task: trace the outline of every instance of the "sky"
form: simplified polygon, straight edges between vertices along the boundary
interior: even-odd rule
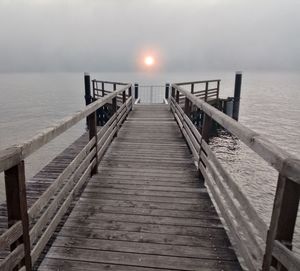
[[[144,69],[142,61],[146,55],[152,55],[155,59],[155,68],[164,71],[231,70],[300,70],[300,0],[67,0],[0,0],[0,72],[48,72],[56,71],[77,72],[88,71],[139,71]]]

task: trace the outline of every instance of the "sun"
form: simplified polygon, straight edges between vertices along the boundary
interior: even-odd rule
[[[146,66],[150,66],[154,65],[155,62],[154,57],[149,55],[150,56],[146,56],[144,59],[144,62]]]

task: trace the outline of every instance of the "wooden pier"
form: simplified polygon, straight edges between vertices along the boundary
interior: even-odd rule
[[[171,85],[171,98],[166,95],[165,104],[135,105],[131,84],[100,81],[103,95],[92,102],[88,94],[90,79],[85,76],[87,108],[64,119],[20,145],[16,145],[0,152],[0,171],[5,173],[7,203],[1,206],[0,228],[1,232],[0,241],[1,255],[0,270],[143,270],[147,271],[164,270],[300,270],[300,261],[291,246],[299,202],[300,161],[262,137],[224,114],[211,105],[210,96],[219,97],[220,80],[190,82]],[[217,123],[236,136],[280,172],[271,224],[266,226],[246,197],[210,149],[208,142],[213,121]],[[24,159],[86,116],[89,131],[73,143],[32,179],[25,182]],[[194,110],[201,110],[201,129],[193,124],[192,115]],[[96,127],[97,117],[103,113],[104,107],[108,108],[109,118],[102,120],[103,127]],[[197,89],[204,84],[204,91]],[[217,84],[210,89],[209,84]]]

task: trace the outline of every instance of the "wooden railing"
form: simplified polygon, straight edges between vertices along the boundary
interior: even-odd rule
[[[217,100],[219,97],[220,84],[220,80],[208,80],[204,81],[196,81],[188,82],[176,83],[177,87],[178,86],[184,87],[186,90],[190,90],[190,93],[194,94],[197,97],[204,100],[204,101]],[[179,100],[180,104],[185,102],[185,97],[183,94],[179,93]]]
[[[119,87],[125,86],[127,84],[125,83],[117,82],[98,80],[94,79],[93,81],[92,79],[92,92],[94,100],[104,97],[104,96],[109,94],[116,90]],[[117,102],[123,103],[124,98],[123,93],[119,93],[121,94],[117,95]],[[124,95],[128,97],[129,96],[129,92],[128,94],[125,93]]]
[[[18,269],[25,270],[31,270],[64,215],[68,210],[74,198],[81,190],[83,186],[92,174],[96,173],[98,164],[112,140],[117,134],[120,126],[132,108],[133,104],[133,99],[131,96],[131,84],[122,84],[121,88],[92,103],[82,110],[63,119],[22,144],[13,146],[4,150],[0,151],[0,172],[4,171],[6,192],[8,221],[8,228],[0,237],[0,248],[3,252],[9,248],[11,252],[0,262],[0,270],[13,270]],[[27,206],[24,164],[24,159],[49,142],[67,130],[87,116],[89,131],[89,141],[87,144],[57,178],[28,210]],[[96,110],[108,103],[112,103],[114,110],[114,114],[104,126],[98,131],[96,125]],[[117,99],[118,95],[125,97],[119,107],[117,105]]]
[[[183,87],[185,85],[191,85],[190,83],[172,84],[172,96],[170,100],[171,109],[193,155],[196,164],[227,226],[229,235],[235,246],[237,254],[241,256],[249,270],[290,270],[295,271],[300,269],[300,259],[292,250],[292,243],[300,195],[300,160],[272,143],[262,136],[229,117]],[[233,178],[222,165],[208,144],[210,129],[214,121],[236,136],[244,143],[277,170],[279,174],[271,221],[269,226],[261,219],[241,189],[235,182]],[[196,129],[189,117],[191,104],[201,110],[204,115],[201,132]],[[180,104],[179,96],[184,96],[185,102],[184,110]]]

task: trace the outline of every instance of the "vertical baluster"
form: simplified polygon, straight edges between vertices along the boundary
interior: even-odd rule
[[[96,164],[92,170],[91,174],[93,175],[97,173],[98,163],[98,157],[97,152],[98,154],[97,142],[98,144],[97,135],[97,131],[96,116],[96,112],[92,112],[88,117],[89,136],[90,141],[94,136],[95,138],[95,144],[94,146],[96,150],[95,156],[91,159],[93,160],[95,157],[96,161]]]
[[[102,97],[106,96],[105,95],[105,86],[104,82],[101,82],[102,88]]]
[[[29,224],[27,208],[26,186],[25,181],[25,172],[24,161],[21,161],[19,164],[9,169],[4,172],[5,177],[5,181],[6,197],[7,207],[8,227],[13,226],[17,221],[21,220],[22,222],[23,235],[16,242],[11,245],[11,251],[13,251],[19,244],[24,243],[24,248],[25,256],[21,263],[25,265],[26,270],[32,270],[30,239],[29,232]]]
[[[176,101],[179,105],[179,99],[180,95],[179,97],[180,94],[178,90],[176,90]]]
[[[208,98],[207,99],[208,94],[208,90],[209,84],[207,81],[205,84],[205,99],[204,97],[205,102],[206,102]]]
[[[238,121],[239,115],[240,100],[241,90],[242,78],[242,74],[241,72],[237,72],[235,78],[234,96],[233,111],[233,120],[234,118],[237,122]]]
[[[217,83],[217,97],[215,98],[219,99],[219,94],[220,84],[220,80],[218,80]]]
[[[298,209],[299,205],[300,191],[300,185],[285,177],[279,174],[277,188],[274,201],[271,221],[267,236],[266,247],[263,264],[262,271],[269,271],[272,265],[275,269],[278,263],[272,256],[274,241],[277,240],[279,241],[288,248],[292,250],[292,243],[293,237],[297,216]],[[288,270],[282,266],[277,270],[283,271]]]
[[[138,99],[139,96],[138,91],[139,87],[137,83],[135,83],[134,86],[135,93],[134,98],[135,100]]]
[[[131,96],[132,99],[131,100],[130,111],[132,111],[133,105],[132,90],[132,86],[130,86],[128,90],[129,99]]]
[[[165,99],[168,100],[169,98],[169,92],[170,84],[168,83],[166,83],[165,88]]]
[[[202,133],[201,131],[202,139],[205,140],[208,144],[209,142],[210,135],[211,133],[212,125],[213,121],[211,117],[204,113],[203,112],[204,117],[203,115]]]
[[[90,79],[90,75],[87,73],[85,73],[84,75],[84,79],[85,95],[85,100],[86,106],[90,104],[92,101],[91,92]],[[87,127],[88,129],[88,117],[86,120]]]
[[[123,104],[126,103],[126,90],[122,92],[122,102]]]

